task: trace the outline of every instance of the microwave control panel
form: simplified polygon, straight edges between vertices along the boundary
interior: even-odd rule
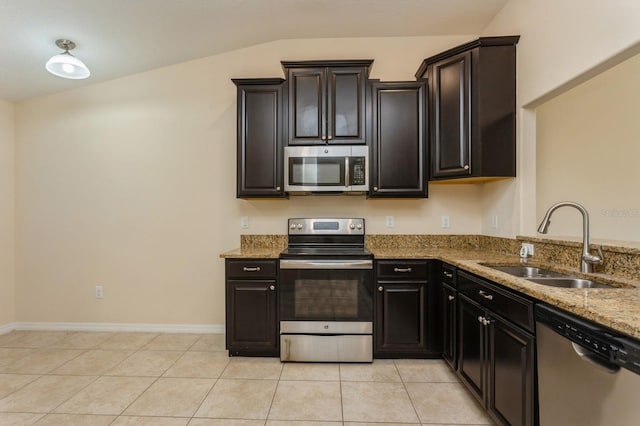
[[[365,167],[366,167],[365,157],[351,157],[350,160],[350,184],[354,186],[359,185],[366,185]]]

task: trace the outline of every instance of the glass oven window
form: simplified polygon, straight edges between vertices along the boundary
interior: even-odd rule
[[[286,321],[372,321],[373,303],[372,293],[373,281],[371,270],[344,270],[282,269],[280,275],[280,319]]]
[[[317,280],[303,279],[295,281],[294,298],[294,315],[298,318],[317,319],[336,318],[349,319],[354,320],[358,318],[358,280],[334,280],[318,285]]]
[[[344,157],[308,158],[298,157],[290,158],[289,184],[299,186],[345,186],[345,161]]]

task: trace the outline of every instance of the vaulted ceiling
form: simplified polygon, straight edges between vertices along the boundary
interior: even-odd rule
[[[377,37],[479,34],[509,0],[103,0],[0,0],[0,99],[18,101],[40,96],[261,43],[282,39],[341,37]],[[73,52],[87,64],[93,73],[89,79],[80,81],[64,80],[46,72],[44,65],[48,58],[61,51],[54,44],[60,38],[72,39],[78,45]]]

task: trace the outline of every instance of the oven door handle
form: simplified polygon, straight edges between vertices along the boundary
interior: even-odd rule
[[[280,269],[357,269],[373,269],[373,264],[372,260],[312,260],[290,259],[280,259]]]

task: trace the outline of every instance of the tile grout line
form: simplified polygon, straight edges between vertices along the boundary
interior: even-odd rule
[[[422,424],[422,420],[419,415],[413,400],[410,393],[408,389],[405,381],[402,375],[399,370],[395,359],[394,359],[393,363],[399,376],[404,389],[408,397],[415,414],[416,418],[417,419],[419,424]]]
[[[278,376],[276,384],[276,388],[270,402],[266,417],[264,423],[266,425],[269,419],[275,398],[277,393],[280,386],[280,382],[284,371],[284,366],[281,360],[280,362],[281,366],[279,375]]]

